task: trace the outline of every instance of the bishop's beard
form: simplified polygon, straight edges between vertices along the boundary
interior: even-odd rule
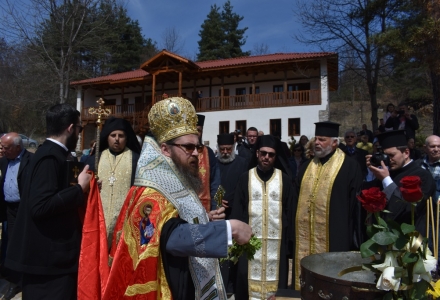
[[[198,194],[201,192],[203,186],[202,181],[199,176],[198,167],[196,168],[198,169],[193,169],[186,167],[181,163],[178,161],[173,159],[173,161],[181,174],[184,177],[186,181],[194,191]]]

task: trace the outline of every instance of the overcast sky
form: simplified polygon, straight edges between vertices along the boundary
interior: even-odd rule
[[[167,28],[175,27],[185,41],[183,55],[192,58],[198,51],[199,32],[202,24],[210,10],[211,5],[217,4],[221,9],[226,0],[127,0],[126,6],[129,16],[133,19],[138,20],[145,37],[152,39],[161,45],[163,32]],[[299,43],[293,38],[293,34],[302,28],[296,20],[293,12],[295,1],[289,0],[231,0],[234,12],[245,18],[239,24],[239,28],[248,27],[246,44],[241,49],[245,51],[252,50],[255,44],[266,43],[269,47],[269,53],[284,52],[302,52],[319,51]]]

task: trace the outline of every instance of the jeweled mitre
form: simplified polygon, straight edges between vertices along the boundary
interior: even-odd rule
[[[197,134],[197,116],[194,108],[190,101],[180,97],[172,97],[160,101],[153,105],[148,115],[151,131],[159,144],[184,135],[191,134]]]

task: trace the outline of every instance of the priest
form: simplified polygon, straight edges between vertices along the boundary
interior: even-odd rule
[[[238,220],[224,220],[224,207],[207,213],[197,195],[202,186],[199,176],[198,156],[204,147],[199,142],[196,126],[197,118],[194,107],[188,100],[176,96],[158,102],[151,108],[148,117],[154,138],[146,137],[136,171],[135,185],[130,189],[120,213],[114,232],[111,253],[111,268],[103,299],[214,299],[227,300],[221,277],[217,258],[227,256],[227,246],[234,240],[239,244],[248,243],[252,234],[250,226]]]
[[[141,148],[135,133],[130,124],[126,119],[111,117],[106,121],[101,134],[99,143],[100,159],[98,167],[98,175],[101,186],[100,193],[102,201],[108,240],[109,248],[111,244],[114,227],[121,208],[124,202],[126,195],[133,184],[135,171]],[[95,155],[91,155],[86,161],[92,171],[95,171]]]
[[[270,135],[259,136],[255,145],[257,165],[241,175],[237,186],[230,218],[233,219],[237,218],[249,224],[253,229],[254,235],[262,241],[262,248],[257,251],[252,261],[248,261],[246,257],[240,257],[237,268],[235,291],[235,299],[266,299],[275,294],[278,289],[286,289],[288,284],[288,262],[290,240],[290,227],[291,206],[293,199],[293,189],[290,178],[284,171],[288,169],[285,157],[278,139]]]
[[[396,130],[382,133],[377,136],[384,153],[389,157],[389,166],[386,166],[385,162],[381,160],[381,166],[377,166],[372,165],[371,155],[366,156],[366,162],[368,167],[375,176],[375,180],[371,182],[372,186],[380,187],[386,195],[388,201],[386,209],[391,212],[385,216],[399,223],[403,223],[411,224],[411,203],[404,201],[399,188],[401,179],[406,176],[418,176],[421,180],[421,187],[423,194],[423,199],[417,203],[415,214],[415,224],[417,231],[426,236],[426,200],[435,193],[436,186],[431,174],[410,158],[410,151],[408,147],[405,130]]]
[[[328,252],[349,251],[359,249],[362,238],[360,233],[362,221],[360,215],[361,211],[356,195],[360,190],[362,182],[362,172],[357,161],[346,156],[344,152],[338,148],[339,124],[327,121],[315,123],[315,154],[314,158],[301,166],[295,184],[294,208],[293,213],[294,237],[294,253],[293,278],[295,289],[300,291],[300,260],[304,257],[312,254]]]

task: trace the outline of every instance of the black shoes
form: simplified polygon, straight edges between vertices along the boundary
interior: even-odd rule
[[[11,283],[9,288],[3,297],[2,300],[10,300],[15,297],[14,296],[20,292],[21,292],[21,288],[18,286]]]

